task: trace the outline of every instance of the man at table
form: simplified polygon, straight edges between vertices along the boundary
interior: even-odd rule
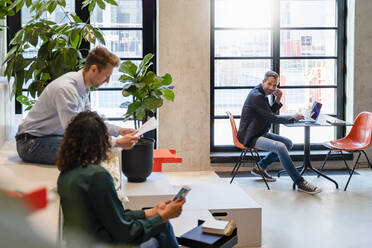
[[[114,54],[102,47],[98,47],[90,51],[88,55],[83,69],[77,72],[70,72],[63,75],[53,81],[45,88],[33,107],[19,127],[16,137],[17,145],[17,151],[22,160],[27,162],[47,164],[54,164],[56,160],[58,150],[62,140],[64,131],[71,119],[73,117],[80,112],[90,109],[89,91],[90,87],[97,88],[109,81],[114,67],[118,67],[120,63],[120,59]],[[115,137],[121,135],[122,137],[112,141],[112,145],[118,147],[125,149],[131,149],[140,137],[134,136],[136,131],[132,129],[121,128],[112,124],[106,123],[110,134]]]
[[[277,181],[265,171],[271,164],[279,159],[284,168],[298,188],[298,190],[311,194],[317,194],[322,190],[308,182],[297,172],[288,152],[293,146],[292,141],[287,138],[269,132],[271,124],[288,123],[300,120],[304,118],[302,115],[296,114],[292,116],[274,114],[282,107],[281,100],[282,94],[281,90],[277,88],[279,75],[273,71],[269,71],[265,73],[263,82],[255,87],[248,95],[243,106],[238,134],[239,141],[247,147],[253,147],[270,152],[262,159],[258,163],[250,172],[254,175],[263,177],[268,181],[272,182]],[[272,94],[276,97],[274,102],[271,106],[267,97]]]

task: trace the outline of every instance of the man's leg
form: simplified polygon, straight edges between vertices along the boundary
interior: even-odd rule
[[[265,157],[261,159],[258,163],[262,168],[266,170],[272,163],[278,160],[278,155],[274,152],[269,152]],[[269,133],[267,133],[262,136],[264,137],[284,143],[287,148],[287,150],[291,150],[293,146],[293,144],[291,140],[285,137],[275,134]]]
[[[178,248],[179,246],[177,240],[173,231],[172,225],[168,222],[166,222],[162,232],[155,236],[156,240],[158,241],[159,245],[160,248]]]
[[[287,147],[283,142],[275,140],[262,136],[258,138],[256,142],[255,147],[256,148],[264,150],[275,153],[279,158],[284,168],[287,172],[290,177],[291,177],[295,184],[300,184],[304,181],[303,177],[299,174],[294,165],[289,155]],[[270,155],[269,159],[275,159],[274,155]]]
[[[17,140],[17,151],[20,157],[26,162],[38,163],[45,164],[55,164],[57,157],[59,148],[63,137],[61,136],[46,136],[42,137],[34,137],[36,138],[25,137],[22,139]]]

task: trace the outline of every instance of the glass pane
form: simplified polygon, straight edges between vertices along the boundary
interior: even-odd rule
[[[280,30],[280,52],[282,57],[289,56],[336,56],[336,30]]]
[[[334,140],[336,137],[336,128],[334,127],[326,126],[322,126],[320,127],[311,127],[310,134],[310,143],[322,143],[327,141]],[[303,144],[304,142],[304,127],[287,127],[283,125],[279,125],[280,131],[280,135],[284,136],[290,139],[291,139],[294,144]]]
[[[280,62],[280,86],[289,85],[336,85],[336,59],[319,59],[315,60],[305,59],[301,60],[299,59],[283,60],[283,58]]]
[[[114,6],[106,4],[106,9],[102,10],[96,7],[91,17],[91,24],[96,27],[131,27],[142,28],[142,0],[121,0],[117,1],[118,6]]]
[[[67,0],[66,3],[66,7],[62,8],[59,5],[52,14],[46,13],[42,16],[42,18],[47,19],[53,21],[57,23],[65,23],[69,22],[71,17],[65,15],[67,14],[62,10],[69,11],[70,13],[74,13],[75,7],[75,0]],[[23,26],[29,21],[31,17],[31,12],[30,14],[28,7],[24,6],[21,11],[21,18],[22,26]],[[36,13],[34,12],[32,14],[33,15]]]
[[[215,0],[215,27],[255,27],[253,28],[262,27],[271,27],[272,19],[272,0]]]
[[[134,130],[134,121],[132,120],[126,120],[128,121],[123,122],[125,121],[107,121],[108,123],[124,128],[133,128]]]
[[[323,105],[321,110],[321,114],[336,114],[336,103],[335,99],[336,93],[336,89],[332,88],[318,88],[316,89],[282,89],[283,93],[282,100],[283,105],[279,112],[282,114],[290,114],[290,115],[294,114],[302,109],[307,108],[310,102],[318,101],[322,103]]]
[[[104,45],[98,42],[98,46],[104,46],[110,51],[114,53],[121,58],[126,57],[142,58],[142,31],[126,31],[103,31],[104,38],[107,45]]]
[[[232,90],[228,90],[224,89],[222,90],[215,90],[215,115],[222,115],[226,116],[226,111],[230,111],[233,115],[240,115],[242,110],[242,107],[247,96],[250,91],[250,89],[246,89],[242,90],[240,89]]]
[[[119,79],[122,74],[123,73],[119,72],[119,68],[117,67],[115,68],[114,69],[112,75],[110,79],[109,83],[106,83],[99,87],[102,88],[118,88],[116,87],[122,88],[123,84],[123,83],[119,81]],[[133,60],[132,62],[138,66],[139,65],[141,61],[139,60]],[[121,61],[122,64],[125,61]]]
[[[233,142],[232,132],[231,125],[229,119],[218,119],[214,120],[214,141],[216,146],[221,145],[234,145]],[[238,130],[238,127],[239,129],[240,119],[235,118],[235,123]]]
[[[280,21],[282,27],[335,27],[337,22],[336,23],[337,15],[336,4],[336,0],[309,0],[283,1],[280,2],[280,10],[281,16]]]
[[[270,31],[264,30],[215,30],[215,57],[228,56],[238,57],[241,56],[271,56],[271,35]]]
[[[263,78],[266,71],[270,70],[271,66],[271,60],[265,60],[215,60],[215,86],[255,86],[260,83],[261,83]]]
[[[106,118],[115,117],[122,117],[126,113],[126,109],[122,108],[120,108],[120,104],[126,101],[132,101],[132,97],[123,97],[121,91],[92,91],[91,94],[91,109],[96,111],[100,113],[100,114],[104,114]]]

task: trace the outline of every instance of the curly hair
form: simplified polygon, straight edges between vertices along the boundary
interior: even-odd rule
[[[84,111],[76,115],[71,121],[65,131],[64,136],[59,151],[58,158],[56,163],[59,170],[61,171],[77,167],[81,165],[85,167],[89,164],[99,164],[103,161],[107,160],[109,151],[111,147],[110,142],[110,137],[106,126],[103,120],[96,112]]]

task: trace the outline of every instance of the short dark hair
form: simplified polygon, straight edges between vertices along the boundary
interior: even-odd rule
[[[266,80],[270,77],[273,77],[277,80],[279,77],[278,73],[277,73],[274,71],[267,71],[264,76],[264,81],[268,81]]]
[[[71,169],[80,166],[86,167],[89,164],[99,164],[108,158],[108,153],[111,147],[109,134],[106,126],[103,120],[96,112],[89,111],[80,112],[80,113],[73,117],[65,131],[63,139],[58,153],[57,166],[60,171],[67,169]]]
[[[92,50],[89,53],[86,59],[86,61],[84,67],[84,71],[88,71],[92,65],[97,65],[99,71],[100,71],[105,68],[109,64],[114,65],[112,66],[117,67],[120,65],[120,61],[119,57],[112,53],[107,49],[103,47],[97,47]]]

